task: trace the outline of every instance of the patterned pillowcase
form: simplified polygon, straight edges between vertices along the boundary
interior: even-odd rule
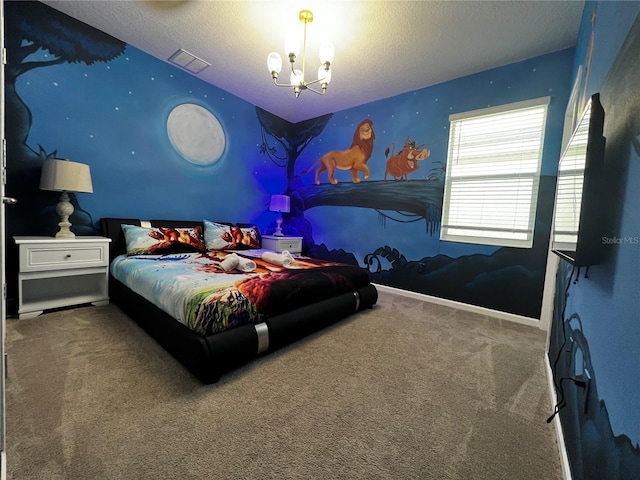
[[[149,228],[122,224],[122,229],[124,233],[128,255],[163,254],[189,252],[204,252],[205,248],[202,235],[202,230],[200,226],[189,228],[155,227]]]
[[[247,249],[260,249],[259,233],[258,228],[254,226],[248,227],[242,227],[217,223],[212,221],[204,220],[204,242],[207,250]]]

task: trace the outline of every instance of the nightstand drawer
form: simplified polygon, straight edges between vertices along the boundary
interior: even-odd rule
[[[286,250],[293,252],[300,252],[302,249],[302,239],[298,238],[285,238],[277,242],[277,246],[279,251]]]
[[[67,269],[91,267],[104,266],[108,265],[108,252],[106,243],[84,243],[86,244],[64,242],[57,245],[40,245],[24,244],[20,245],[20,272]]]
[[[262,248],[277,252],[281,252],[285,250],[296,254],[302,252],[302,237],[283,237],[268,235],[262,235]]]

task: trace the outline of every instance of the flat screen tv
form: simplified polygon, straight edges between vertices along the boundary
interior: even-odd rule
[[[554,224],[551,247],[553,252],[578,267],[594,265],[600,263],[603,245],[602,236],[602,224],[605,205],[603,199],[605,138],[603,134],[605,112],[600,102],[599,94],[595,93],[590,99],[563,153],[559,163],[554,214]]]

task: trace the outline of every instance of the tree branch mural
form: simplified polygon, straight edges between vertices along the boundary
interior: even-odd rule
[[[261,125],[263,142],[260,147],[260,152],[268,156],[274,164],[287,170],[287,187],[285,193],[291,197],[291,213],[285,214],[284,218],[288,233],[303,236],[306,245],[315,245],[309,222],[304,219],[304,211],[317,206],[342,206],[371,208],[378,212],[383,223],[386,218],[403,223],[407,223],[425,219],[427,233],[431,235],[439,229],[442,198],[444,163],[436,162],[441,165],[430,174],[429,179],[408,181],[407,175],[417,169],[417,161],[424,160],[430,152],[407,137],[404,146],[398,154],[392,152],[386,169],[395,178],[400,178],[404,181],[368,181],[363,183],[358,176],[359,171],[368,179],[366,163],[370,157],[375,137],[371,120],[365,119],[355,128],[353,143],[348,150],[330,150],[301,174],[310,173],[311,169],[319,165],[315,173],[315,185],[305,185],[299,176],[295,176],[295,164],[300,154],[314,138],[321,134],[332,115],[327,115],[293,125],[257,107],[257,116]],[[336,169],[351,170],[352,182],[338,183],[333,176]],[[326,171],[330,183],[319,183],[320,175]],[[280,148],[269,145],[267,136],[273,137]],[[362,130],[369,132],[366,142],[362,137]],[[383,211],[397,213],[392,215]],[[355,156],[357,161],[351,161]]]

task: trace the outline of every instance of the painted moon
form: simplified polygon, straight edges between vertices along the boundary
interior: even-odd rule
[[[221,156],[225,148],[225,136],[223,128],[217,118],[209,111],[199,105],[186,103],[179,105],[172,110],[167,119],[167,131],[171,144],[180,155],[190,162],[199,165],[210,165],[216,162]]]

